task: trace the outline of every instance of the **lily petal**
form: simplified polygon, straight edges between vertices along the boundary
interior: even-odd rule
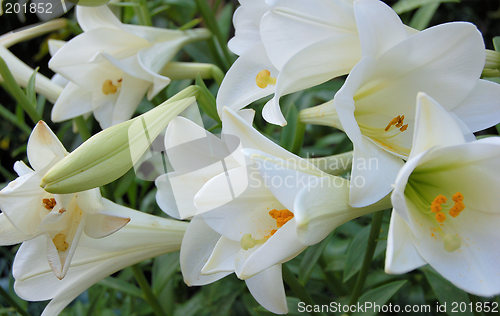
[[[38,122],[30,136],[27,147],[27,154],[30,164],[35,171],[41,170],[65,157],[68,153],[57,137],[47,125],[42,121]]]
[[[210,274],[221,272],[233,272],[235,268],[234,264],[236,255],[241,248],[240,243],[232,240],[225,237],[221,237],[215,246],[212,253],[210,257],[202,268],[201,273],[205,275]]]
[[[208,284],[220,279],[231,273],[232,272],[220,272],[208,275],[202,275],[201,270],[209,258],[215,246],[221,237],[218,233],[213,230],[205,223],[201,217],[194,217],[187,228],[182,244],[180,254],[180,262],[182,274],[185,282],[188,286]]]
[[[397,212],[393,211],[391,217],[388,235],[388,239],[385,263],[385,272],[391,274],[399,274],[406,273],[426,264],[426,262],[420,255],[414,245],[413,239],[411,236],[411,231],[410,229],[404,220]]]
[[[32,238],[32,235],[25,234],[15,227],[8,219],[4,214],[0,213],[0,246],[8,246],[17,244],[29,239]]]
[[[275,314],[284,314],[288,313],[288,309],[286,301],[286,297],[282,277],[281,265],[277,264],[250,278],[245,281],[250,292],[257,302],[265,308]]]
[[[76,10],[76,14],[78,22],[83,31],[86,32],[91,30],[105,27],[112,28],[119,28],[122,24],[107,6],[92,7],[84,6],[77,6]]]

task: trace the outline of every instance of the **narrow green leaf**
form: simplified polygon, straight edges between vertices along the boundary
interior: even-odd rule
[[[418,10],[414,15],[410,23],[410,26],[418,30],[422,30],[426,28],[429,24],[431,20],[438,8],[440,3],[438,2],[436,3],[431,3],[421,7]]]
[[[31,129],[24,121],[18,120],[17,116],[12,113],[2,105],[0,103],[0,116],[7,120],[19,128],[28,135],[31,133]]]
[[[351,242],[347,250],[347,257],[344,268],[343,277],[343,282],[347,281],[357,273],[360,269],[362,265],[363,260],[370,231],[370,226],[366,226],[361,230],[357,233]],[[377,245],[375,252],[374,257],[376,257],[382,253],[385,249],[386,243],[381,241]]]
[[[36,108],[37,102],[36,98],[35,83],[37,72],[38,74],[39,67],[37,67],[34,71],[32,75],[30,76],[26,89],[26,94],[28,99],[31,103],[31,104],[35,105],[35,109]]]
[[[500,36],[497,36],[493,38],[493,44],[496,51],[500,51]]]
[[[199,75],[198,75],[195,82],[199,88],[199,94],[197,100],[200,107],[206,114],[218,122],[222,122],[221,121],[218,115],[217,110],[216,100]]]
[[[98,284],[102,286],[122,292],[135,297],[142,298],[143,298],[142,291],[137,287],[129,282],[127,282],[121,279],[112,277],[108,277],[100,281]]]
[[[434,3],[455,2],[460,2],[460,0],[401,0],[392,6],[392,7],[395,12],[396,10],[396,13],[401,14],[409,11],[414,10],[428,4]]]
[[[364,304],[370,304],[377,305],[381,306],[387,303],[407,282],[407,280],[399,280],[401,281],[396,281],[386,284],[380,286],[376,288],[370,290],[366,292],[359,298],[359,303],[363,306],[367,306]],[[369,316],[378,314],[372,309],[368,309],[362,312],[358,312],[351,314],[354,316]]]
[[[152,276],[152,288],[154,293],[159,294],[167,284],[170,279],[175,272],[179,269],[179,253],[171,253],[155,258],[153,265]]]
[[[446,308],[447,314],[451,316],[457,314],[452,312],[452,308],[451,304],[454,302],[463,302],[468,304],[470,302],[467,294],[463,291],[457,288],[452,284],[448,281],[443,278],[433,269],[429,266],[424,266],[426,267],[421,268],[434,293],[438,299],[441,304],[447,304]],[[462,315],[473,315],[470,311],[460,314]]]
[[[299,283],[306,284],[310,277],[311,273],[313,269],[316,265],[324,250],[332,238],[334,234],[331,234],[320,243],[310,247],[305,251],[304,256],[300,263],[299,270]]]

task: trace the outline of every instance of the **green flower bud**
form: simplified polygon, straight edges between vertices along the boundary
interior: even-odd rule
[[[67,156],[52,167],[44,176],[40,186],[50,193],[63,194],[84,191],[107,184],[119,178],[135,165],[151,145],[151,141],[155,139],[166,127],[171,120],[196,101],[194,96],[198,91],[196,87],[188,87],[173,97],[151,110],[135,118],[104,130],[89,139]]]

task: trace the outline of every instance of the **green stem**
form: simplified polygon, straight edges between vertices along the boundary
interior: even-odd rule
[[[152,21],[151,16],[147,7],[147,1],[145,0],[136,0],[138,4],[139,5],[135,7],[135,11],[138,17],[139,21],[140,24],[148,26],[152,26]]]
[[[297,119],[297,121],[294,139],[291,148],[291,152],[298,155],[299,154],[302,147],[305,134],[305,124],[301,122],[301,121]]]
[[[141,269],[137,264],[131,267],[135,278],[144,293],[145,299],[152,308],[154,313],[158,316],[162,316],[166,315],[165,311],[162,308],[152,290]]]
[[[4,80],[2,83],[2,85],[5,89],[18,103],[28,115],[35,124],[42,119],[41,115],[36,111],[36,104],[32,104],[24,92],[17,83],[8,67],[3,58],[0,58],[0,74]]]
[[[372,260],[378,240],[379,235],[384,214],[385,212],[381,211],[373,214],[370,233],[366,250],[361,269],[359,273],[350,299],[349,304],[355,304],[360,296],[365,283],[369,268],[372,262]]]
[[[23,42],[50,32],[66,28],[67,20],[63,18],[60,18],[40,24],[35,24],[25,28],[26,29],[22,29],[9,32],[0,36],[0,43],[3,47],[8,48],[18,43]]]
[[[88,128],[84,118],[81,116],[74,118],[73,120],[81,137],[83,141],[85,141],[91,137],[91,134]]]
[[[282,268],[283,278],[284,281],[290,288],[299,299],[308,305],[316,305],[312,299],[309,295],[304,287],[299,282],[293,273],[289,269],[285,264],[282,264]],[[312,315],[325,315],[321,313],[311,312]]]
[[[5,291],[1,286],[0,289],[0,295],[3,296],[6,301],[20,314],[24,316],[30,316],[28,312],[21,307],[9,294],[9,293]]]

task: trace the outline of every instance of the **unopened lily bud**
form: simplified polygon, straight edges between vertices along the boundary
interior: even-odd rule
[[[135,165],[151,145],[151,141],[155,139],[166,127],[171,120],[196,101],[194,95],[197,90],[189,88],[179,94],[187,95],[191,91],[191,96],[180,100],[175,96],[153,109],[135,118],[104,130],[90,138],[74,151],[56,164],[48,171],[42,179],[41,185],[47,192],[62,194],[83,191],[107,184],[119,178]]]

